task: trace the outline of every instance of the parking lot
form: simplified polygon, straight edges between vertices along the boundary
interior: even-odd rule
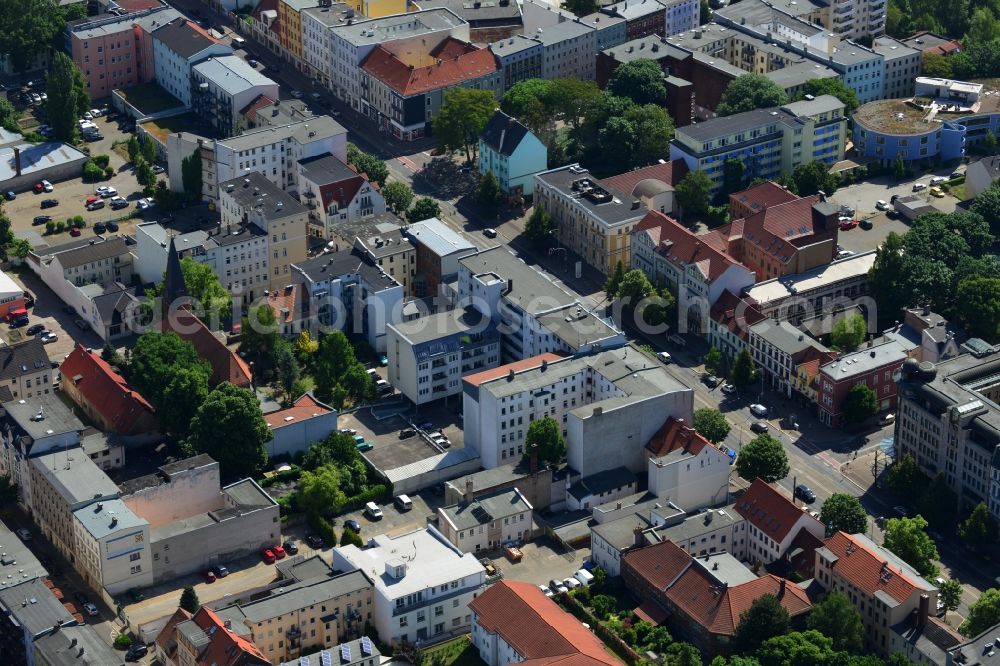
[[[32,325],[41,324],[59,338],[53,343],[46,345],[46,351],[50,360],[61,362],[72,350],[77,341],[89,347],[99,348],[103,346],[99,337],[92,331],[83,331],[74,326],[73,322],[76,317],[63,310],[64,305],[60,299],[33,273],[26,266],[22,266],[18,271],[8,271],[8,275],[36,298],[35,306],[29,310],[29,325],[21,328],[11,328],[4,326],[0,334],[5,342],[12,345],[27,339],[27,331]]]
[[[901,219],[891,220],[883,213],[879,213],[870,218],[874,227],[869,230],[864,229],[859,226],[847,231],[838,231],[838,243],[846,250],[859,254],[877,249],[884,241],[891,231],[901,235],[906,233],[909,229],[908,223]]]
[[[936,208],[947,213],[953,212],[958,202],[953,196],[947,195],[943,198],[932,197],[927,188],[914,194],[912,186],[916,183],[928,184],[932,176],[948,177],[955,167],[940,168],[932,173],[924,174],[916,178],[898,181],[890,176],[879,176],[864,182],[847,186],[837,190],[829,199],[835,203],[848,205],[856,208],[856,218],[860,220],[877,213],[876,204],[879,200],[889,202],[894,194],[903,197],[915,194],[925,199]]]

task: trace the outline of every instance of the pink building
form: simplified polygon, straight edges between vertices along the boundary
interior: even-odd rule
[[[69,45],[72,58],[84,76],[91,99],[95,100],[109,97],[113,90],[126,88],[141,83],[152,81],[155,75],[153,53],[152,31],[179,17],[180,13],[171,7],[158,6],[124,16],[104,15],[82,19],[69,25]]]
[[[874,392],[878,401],[879,411],[895,410],[897,403],[897,387],[894,376],[907,356],[907,350],[897,341],[893,340],[879,345],[865,346],[852,353],[843,355],[833,362],[821,367],[818,379],[817,400],[820,420],[831,427],[840,427],[843,414],[843,404],[851,388],[858,384],[864,384]]]

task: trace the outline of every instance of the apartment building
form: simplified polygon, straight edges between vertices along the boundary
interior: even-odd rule
[[[330,240],[335,236],[338,225],[348,224],[385,213],[387,208],[378,184],[370,181],[366,174],[358,172],[356,168],[329,154],[300,160],[298,164],[299,198],[301,203],[309,209],[310,236],[317,236]]]
[[[152,81],[155,77],[154,53],[152,31],[179,18],[181,14],[174,8],[163,5],[124,15],[103,14],[70,22],[66,27],[67,50],[85,80],[88,94],[95,100],[109,97],[112,91]]]
[[[1000,441],[1000,411],[995,403],[1000,393],[1000,386],[993,380],[993,374],[1000,366],[1000,354],[988,348],[981,353],[967,354],[935,364],[928,361],[918,362],[914,359],[905,360],[900,369],[895,437],[897,456],[911,456],[925,475],[932,477],[943,474],[949,486],[958,496],[960,507],[969,508],[985,501],[995,517],[1000,517],[1000,476],[995,462]]]
[[[727,368],[734,362],[738,354],[747,346],[749,338],[749,327],[765,318],[754,305],[730,291],[726,291],[719,298],[709,312],[708,343],[721,352]]]
[[[402,231],[399,219],[389,213],[375,218],[376,223],[370,232],[355,237],[353,248],[367,258],[387,276],[400,284],[406,297],[415,296],[414,286],[416,273],[416,248],[409,236]]]
[[[457,504],[438,508],[437,513],[439,527],[442,535],[458,549],[466,553],[475,553],[498,550],[506,544],[531,540],[533,519],[533,507],[518,489],[475,498],[467,497]]]
[[[298,70],[304,73],[309,73],[305,64],[301,12],[308,8],[314,8],[320,5],[319,0],[278,0],[277,9],[278,32],[282,51],[280,55],[287,61],[292,63]]]
[[[148,521],[132,512],[122,500],[116,498],[90,504],[73,512],[74,519],[76,567],[85,582],[96,590],[106,589],[109,595],[117,595],[134,588],[144,588],[154,583],[153,562],[150,556],[150,526]]]
[[[479,138],[479,172],[483,175],[490,171],[496,177],[501,189],[512,200],[520,200],[533,194],[534,175],[547,169],[547,148],[539,139],[522,124],[499,109],[487,124]]]
[[[330,88],[332,79],[331,42],[330,28],[345,24],[354,17],[354,11],[346,4],[338,2],[323,6],[306,8],[300,11],[303,58],[311,77],[320,81],[324,88]]]
[[[636,198],[605,185],[593,178],[586,169],[575,164],[543,172],[535,176],[535,205],[543,207],[551,217],[556,231],[554,235],[560,245],[577,254],[588,264],[604,274],[610,274],[619,261],[628,269],[631,261],[630,239],[632,231],[647,212],[644,205]]]
[[[704,170],[713,181],[712,194],[721,190],[724,164],[729,158],[743,161],[746,178],[774,179],[783,174],[790,174],[798,165],[819,160],[831,165],[843,157],[846,137],[846,122],[843,103],[828,94],[814,99],[791,103],[777,108],[761,109],[713,119],[678,129],[671,143],[671,159],[683,159],[690,170]]]
[[[645,454],[648,460],[648,486],[649,492],[689,512],[723,504],[728,500],[728,486],[731,460],[726,453],[712,444],[681,418],[670,416],[645,446]]]
[[[483,468],[490,469],[524,457],[524,441],[530,422],[545,417],[553,418],[560,426],[568,447],[568,461],[571,468],[585,478],[623,465],[634,474],[645,472],[647,465],[644,447],[669,417],[690,420],[692,412],[692,391],[676,382],[661,365],[631,346],[572,357],[558,358],[545,354],[468,376],[463,381],[464,418],[466,445],[478,450]]]
[[[54,246],[41,246],[32,250],[26,260],[28,265],[63,302],[75,306],[84,301],[89,303],[91,294],[99,295],[119,284],[131,282],[133,271],[132,239],[123,236],[82,238]],[[80,289],[86,286],[88,294]],[[81,314],[88,314],[81,310]]]
[[[477,246],[437,218],[430,218],[409,225],[404,232],[416,249],[416,272],[414,276],[413,291],[418,298],[427,297],[446,296],[450,299],[454,297],[452,285],[456,282],[460,260],[477,253]]]
[[[373,623],[382,642],[394,645],[468,632],[473,624],[469,603],[484,591],[485,571],[474,555],[462,552],[450,543],[433,526],[394,537],[379,535],[372,538],[364,550],[352,545],[333,548],[333,569],[348,572],[361,570],[374,581]]]
[[[884,57],[885,69],[883,79],[883,99],[899,99],[912,97],[915,90],[915,79],[921,74],[922,52],[884,34],[874,40],[872,50]]]
[[[241,230],[238,236],[242,236],[245,228],[255,227],[263,232],[267,260],[260,263],[270,289],[278,289],[289,283],[290,265],[305,260],[307,256],[307,233],[308,211],[299,201],[276,186],[260,173],[252,172],[247,175],[220,184],[221,227]],[[244,267],[235,262],[237,249],[243,255],[244,247],[242,243],[227,249],[233,260],[233,270]],[[240,263],[255,270],[259,262],[248,259]],[[252,280],[253,274],[248,270],[247,281]],[[226,263],[230,266],[230,256],[226,256]],[[245,286],[241,276],[240,289]],[[251,237],[257,232],[248,232]]]
[[[232,55],[232,49],[211,36],[194,22],[182,17],[160,26],[152,32],[154,69],[156,82],[165,90],[176,98],[186,107],[192,107],[192,98],[191,74],[193,65],[212,56]]]
[[[57,634],[62,629],[84,624],[83,615],[75,614],[61,602],[42,580],[37,577],[17,585],[0,587],[0,609],[5,619],[0,628],[0,639],[6,660],[12,663],[34,666],[36,642]],[[106,663],[118,666],[122,661],[113,660]],[[25,598],[34,599],[35,603],[25,603]]]
[[[136,391],[100,355],[77,344],[71,353],[65,358],[60,367],[60,387],[64,394],[80,407],[92,422],[96,423],[104,432],[127,437],[153,432],[157,426],[153,407]]]
[[[34,337],[25,341],[0,347],[0,402],[5,404],[13,400],[21,400],[41,394],[47,394],[52,387],[53,371],[44,346],[39,338]]]
[[[741,549],[732,551],[743,560],[767,564],[787,558],[792,550],[798,546],[798,540],[802,533],[808,533],[817,543],[825,537],[825,527],[819,520],[798,506],[781,491],[757,478],[734,505],[734,509],[748,524],[746,540],[740,542]]]
[[[897,389],[895,375],[909,355],[906,347],[898,341],[892,340],[879,344],[871,343],[852,353],[841,355],[831,363],[821,366],[819,374],[817,402],[820,420],[831,427],[839,427],[843,421],[843,403],[851,389],[857,385],[864,385],[871,389],[877,397],[879,411],[895,410],[897,400]]]
[[[752,357],[762,376],[762,387],[765,382],[774,390],[781,392],[787,397],[791,397],[796,375],[796,369],[801,361],[814,350],[827,355],[830,350],[788,322],[771,319],[765,319],[749,327],[748,345]]]
[[[489,46],[495,57],[503,77],[504,91],[508,90],[517,83],[532,78],[541,78],[544,49],[542,42],[535,37],[518,34],[492,43]]]
[[[259,648],[244,635],[245,631],[233,626],[231,622],[223,619],[218,612],[203,606],[193,615],[179,608],[168,622],[165,628],[157,637],[157,652],[164,666],[179,666],[226,663],[237,664],[241,666],[270,666],[273,662],[267,659]],[[162,643],[167,649],[159,649]]]
[[[671,3],[674,10],[683,9],[684,18],[681,20],[676,10],[672,15],[666,3],[659,0],[642,0],[629,2],[625,0],[601,8],[602,13],[624,19],[626,23],[626,39],[631,40],[651,35],[666,36],[688,29],[694,29],[699,23],[699,16],[697,11],[692,14],[690,8],[697,4],[687,0],[675,0]],[[668,15],[675,20],[671,24],[672,31],[667,29]]]
[[[242,111],[261,95],[273,100],[278,99],[278,84],[252,67],[242,58],[232,55],[209,58],[191,67],[192,112],[203,118],[210,119],[213,128],[219,136],[235,136],[247,127]]]

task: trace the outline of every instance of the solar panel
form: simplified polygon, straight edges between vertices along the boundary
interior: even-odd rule
[[[363,655],[369,656],[373,655],[373,647],[370,639],[366,636],[361,638],[361,647]]]
[[[343,663],[351,663],[351,655],[350,646],[345,644],[345,645],[340,646],[341,659]]]

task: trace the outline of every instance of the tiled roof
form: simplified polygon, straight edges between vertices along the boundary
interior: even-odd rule
[[[23,342],[8,346],[0,347],[0,380],[10,380],[26,374],[34,374],[50,367],[50,363],[44,346],[40,338],[36,337]]]
[[[600,182],[623,192],[635,194],[634,190],[639,183],[645,180],[656,180],[672,187],[676,186],[689,170],[686,164],[681,158],[640,168],[621,174],[602,179]]]
[[[144,416],[151,415],[154,410],[151,404],[140,394],[129,386],[125,379],[97,354],[86,350],[83,346],[78,344],[60,365],[60,372],[63,382],[70,381],[91,406],[111,425],[114,432],[122,435],[138,434],[137,428]]]
[[[257,122],[257,112],[263,109],[272,107],[275,101],[265,95],[258,95],[254,100],[240,111],[241,116],[242,115],[251,122]]]
[[[208,608],[203,606],[191,619],[210,636],[210,642],[198,657],[197,663],[214,666],[247,665],[254,664],[269,665],[270,663],[253,642],[240,636],[231,630],[226,628],[224,623],[215,612]]]
[[[193,345],[198,355],[209,363],[212,368],[211,385],[215,386],[227,381],[241,387],[249,387],[251,383],[251,371],[247,363],[231,350],[193,313],[184,306],[172,313],[168,321],[163,321],[163,330],[173,332]]]
[[[704,242],[697,236],[668,216],[657,211],[649,211],[631,233],[648,233],[652,238],[656,247],[656,252],[683,271],[686,266],[696,264],[707,280],[714,280],[721,276],[729,267],[739,265],[735,258]]]
[[[522,141],[530,132],[524,125],[502,111],[498,110],[488,122],[480,136],[480,139],[498,153],[507,156],[512,155]]]
[[[296,283],[280,289],[271,290],[267,297],[267,303],[274,314],[278,323],[292,323],[303,311],[308,292],[303,285]]]
[[[870,597],[881,591],[901,603],[909,599],[911,595],[921,589],[917,583],[909,578],[908,574],[871,549],[863,542],[844,532],[838,532],[825,541],[825,547],[838,558],[833,567],[833,572]]]
[[[665,590],[690,564],[692,559],[689,554],[671,541],[667,541],[653,545],[629,551],[622,555],[622,561],[632,567],[645,581],[658,590]]]
[[[177,645],[175,628],[178,623],[187,620],[191,618],[191,613],[182,608],[177,608],[164,627],[156,637],[155,642],[167,657],[173,659]]]
[[[160,41],[171,50],[184,58],[188,58],[219,42],[211,36],[194,22],[182,17],[175,20],[159,28],[153,32],[154,38]]]
[[[497,66],[492,52],[449,38],[430,54],[435,57],[442,56],[436,64],[412,68],[382,46],[377,46],[362,63],[362,68],[370,75],[403,96],[411,96],[442,88],[455,86],[472,79],[496,72]],[[462,49],[451,43],[463,44]]]
[[[753,187],[730,195],[730,203],[737,203],[754,211],[762,210],[771,206],[796,200],[799,197],[786,188],[772,181],[766,181]]]
[[[736,511],[763,533],[778,543],[782,542],[791,531],[800,518],[816,521],[816,519],[805,513],[779,491],[760,479],[756,479],[742,496],[735,504]]]
[[[598,663],[616,666],[620,663],[606,651],[604,644],[579,621],[544,595],[535,584],[505,580],[492,585],[468,605],[478,615],[477,622],[486,631],[497,634],[525,660],[538,664],[549,664],[557,662],[582,666]],[[556,657],[572,657],[578,654],[585,659],[552,659]]]
[[[332,412],[332,408],[318,401],[310,393],[305,393],[297,400],[292,407],[265,415],[265,421],[272,430],[288,425],[304,421],[314,417]]]
[[[682,450],[692,455],[697,455],[707,446],[711,446],[710,442],[692,428],[681,419],[677,419],[671,416],[666,421],[647,443],[646,448],[651,454],[657,457],[664,456],[674,451]]]
[[[492,369],[469,375],[463,378],[463,381],[473,386],[478,386],[482,383],[506,376],[512,371],[516,374],[517,373],[537,368],[541,366],[543,361],[551,363],[562,359],[562,357],[553,353],[545,353],[530,358],[514,362]]]
[[[710,318],[719,325],[744,340],[748,337],[749,327],[766,318],[752,303],[741,298],[727,289],[720,296],[712,307],[710,313]]]

